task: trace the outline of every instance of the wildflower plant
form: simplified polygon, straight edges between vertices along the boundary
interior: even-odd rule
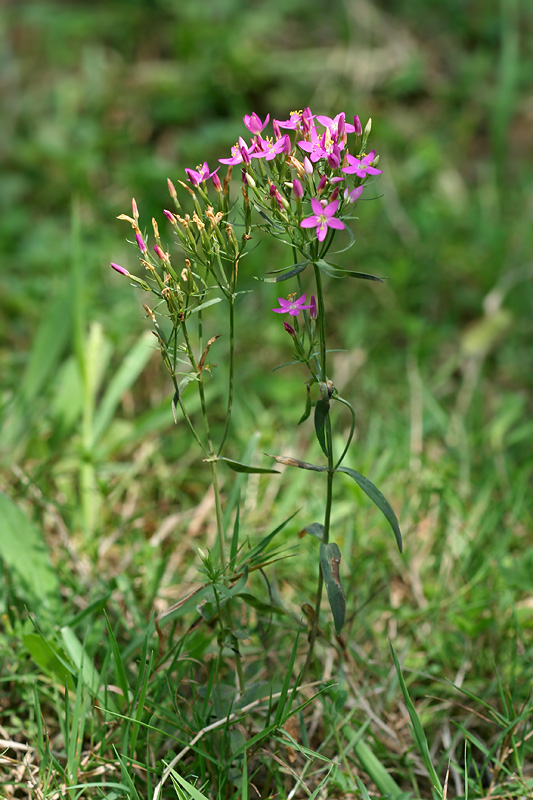
[[[286,120],[272,120],[273,136],[264,135],[271,116],[262,121],[256,113],[243,117],[249,136],[240,135],[229,156],[218,159],[228,169],[222,181],[219,176],[220,166],[212,170],[208,163],[185,171],[186,181],[179,180],[180,194],[171,180],[167,182],[174,209],[163,212],[176,246],[168,253],[155,219],[149,237],[141,229],[137,203],[132,200],[132,214],[118,217],[131,225],[143,272],[141,277],[114,263],[110,266],[154,298],[155,305],[144,305],[174,387],[173,410],[176,421],[179,412],[211,472],[217,524],[218,560],[202,556],[203,570],[214,583],[222,578],[226,590],[214,596],[221,627],[220,640],[237,652],[237,670],[241,691],[243,679],[229,601],[244,584],[249,570],[257,567],[257,561],[237,570],[235,530],[230,541],[224,526],[223,501],[217,471],[220,464],[239,472],[277,472],[270,467],[254,467],[223,456],[230,426],[234,392],[235,305],[239,296],[238,281],[240,265],[251,243],[259,233],[267,233],[289,247],[290,264],[258,277],[263,283],[290,283],[293,291],[279,300],[272,312],[289,316],[283,324],[292,341],[294,364],[303,364],[308,372],[301,425],[313,415],[315,434],[326,463],[312,464],[287,455],[270,456],[276,463],[321,474],[324,490],[324,518],[319,522],[308,520],[304,531],[320,540],[317,593],[309,635],[308,663],[317,635],[322,594],[325,585],[337,635],[344,625],[346,601],[340,575],[341,549],[332,539],[331,520],[334,481],[340,473],[347,474],[380,509],[391,526],[401,551],[402,541],[397,518],[389,502],[368,478],[344,464],[355,432],[355,413],[350,401],[339,394],[329,367],[328,330],[323,277],[382,281],[372,274],[345,269],[330,260],[336,237],[342,237],[342,251],[354,245],[355,239],[349,224],[354,217],[354,207],[371,182],[381,173],[375,151],[368,151],[371,121],[363,129],[357,116],[349,123],[342,112],[333,117],[316,116],[308,109],[292,112]],[[220,334],[210,329],[209,311],[220,301],[227,303],[228,359],[225,421],[216,441],[204,386],[212,368],[210,360]],[[349,411],[351,422],[346,440],[338,453],[334,448],[333,423],[338,405]],[[200,400],[200,423],[189,414],[185,393],[194,385]],[[240,181],[230,182],[236,167]],[[265,305],[265,326],[270,311]]]

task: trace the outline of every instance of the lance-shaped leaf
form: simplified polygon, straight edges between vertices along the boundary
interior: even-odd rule
[[[326,392],[324,396],[316,402],[314,419],[316,436],[325,455],[328,457],[328,453],[326,441],[325,428],[325,421],[330,409],[329,399]]]
[[[306,420],[307,420],[310,415],[312,406],[310,388],[308,383],[306,387],[307,391],[306,400],[306,404],[304,412],[300,419],[299,418],[298,424],[302,424]]]
[[[334,543],[323,544],[323,541],[320,545],[320,564],[330,606],[333,616],[336,633],[340,634],[344,623],[346,606],[345,592],[340,579],[339,568],[340,567],[341,555],[339,547]]]
[[[322,272],[334,278],[341,278],[348,277],[379,282],[384,282],[382,278],[367,273],[356,271],[348,270],[329,263],[322,259],[317,262],[317,265]]]
[[[397,518],[389,502],[375,485],[366,477],[354,470],[346,467],[338,467],[337,471],[345,473],[354,479],[360,487],[382,512],[388,521],[395,535],[399,551],[402,552],[402,537]]]
[[[236,472],[242,473],[253,474],[274,473],[279,474],[278,470],[253,466],[249,466],[237,461],[227,458],[218,456],[217,460],[225,462],[230,468]]]
[[[283,274],[279,274],[274,277],[262,278],[263,282],[282,282],[294,277],[302,272],[307,268],[308,262],[298,265]]]

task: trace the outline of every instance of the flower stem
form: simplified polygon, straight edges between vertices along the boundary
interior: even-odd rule
[[[325,545],[329,542],[329,538],[333,492],[334,463],[333,454],[331,421],[328,413],[325,422],[325,434],[328,463],[326,494],[326,502],[322,540]],[[318,326],[320,343],[320,362],[321,379],[324,385],[327,380],[327,362],[326,329],[322,283],[320,269],[314,264],[315,277],[318,303]],[[312,662],[314,647],[318,632],[320,609],[324,583],[321,567],[319,573],[315,606],[315,610],[309,635],[309,647],[304,668],[304,673]]]

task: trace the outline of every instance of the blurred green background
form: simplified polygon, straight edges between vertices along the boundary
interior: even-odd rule
[[[155,356],[147,363],[144,381],[133,381],[107,405],[98,442],[82,433],[88,403],[96,407],[110,380],[145,328],[138,295],[108,267],[112,260],[134,270],[137,254],[126,242],[127,226],[115,219],[136,197],[145,227],[169,204],[165,180],[184,178],[183,169],[224,156],[241,132],[244,112],[283,118],[293,109],[310,105],[314,112],[373,118],[372,144],[380,155],[379,199],[360,203],[356,247],[343,256],[346,264],[387,277],[386,285],[331,283],[328,288],[330,325],[336,345],[352,352],[336,361],[338,380],[357,407],[360,452],[351,463],[385,480],[403,525],[415,530],[437,492],[447,520],[458,502],[460,516],[475,507],[483,488],[483,508],[501,509],[484,535],[489,543],[498,527],[522,520],[532,469],[533,298],[532,231],[533,13],[527,0],[461,2],[331,0],[326,6],[295,0],[197,2],[193,0],[116,0],[57,2],[3,3],[0,51],[2,97],[0,211],[0,353],[4,482],[13,497],[27,497],[30,487],[61,508],[71,532],[83,525],[77,510],[89,461],[95,490],[104,498],[117,491],[88,527],[102,534],[122,513],[115,504],[124,475],[144,475],[142,509],[156,507],[158,516],[202,494],[202,481],[169,414],[170,386]],[[273,431],[292,430],[303,403],[301,379],[269,370],[285,359],[286,342],[282,331],[264,341],[264,315],[278,292],[253,281],[253,275],[283,265],[286,254],[264,241],[245,262],[242,285],[255,290],[242,301],[239,370],[247,390],[237,407],[236,456],[255,425],[263,432],[265,450]],[[90,401],[83,399],[74,363],[90,356],[95,374]],[[178,463],[184,475],[178,498],[172,465]],[[149,453],[138,461],[142,442],[150,442]]]

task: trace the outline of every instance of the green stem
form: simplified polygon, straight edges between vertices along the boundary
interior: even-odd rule
[[[220,444],[217,451],[217,456],[221,454],[225,442],[228,434],[230,423],[233,403],[234,381],[234,351],[235,347],[234,322],[234,304],[235,300],[234,289],[234,285],[232,285],[229,300],[229,364],[228,387],[228,399],[225,424]]]
[[[326,495],[326,504],[324,516],[323,543],[328,544],[329,538],[333,492],[334,463],[333,454],[331,421],[328,413],[325,422],[326,444],[328,464]],[[318,310],[318,326],[320,342],[320,363],[323,391],[327,391],[326,385],[327,379],[327,359],[325,315],[321,274],[319,269],[315,263],[314,268],[317,292]],[[312,660],[315,642],[318,634],[319,618],[323,589],[323,575],[320,567],[318,581],[314,615],[309,636],[309,647],[304,668],[304,673],[310,665]]]

